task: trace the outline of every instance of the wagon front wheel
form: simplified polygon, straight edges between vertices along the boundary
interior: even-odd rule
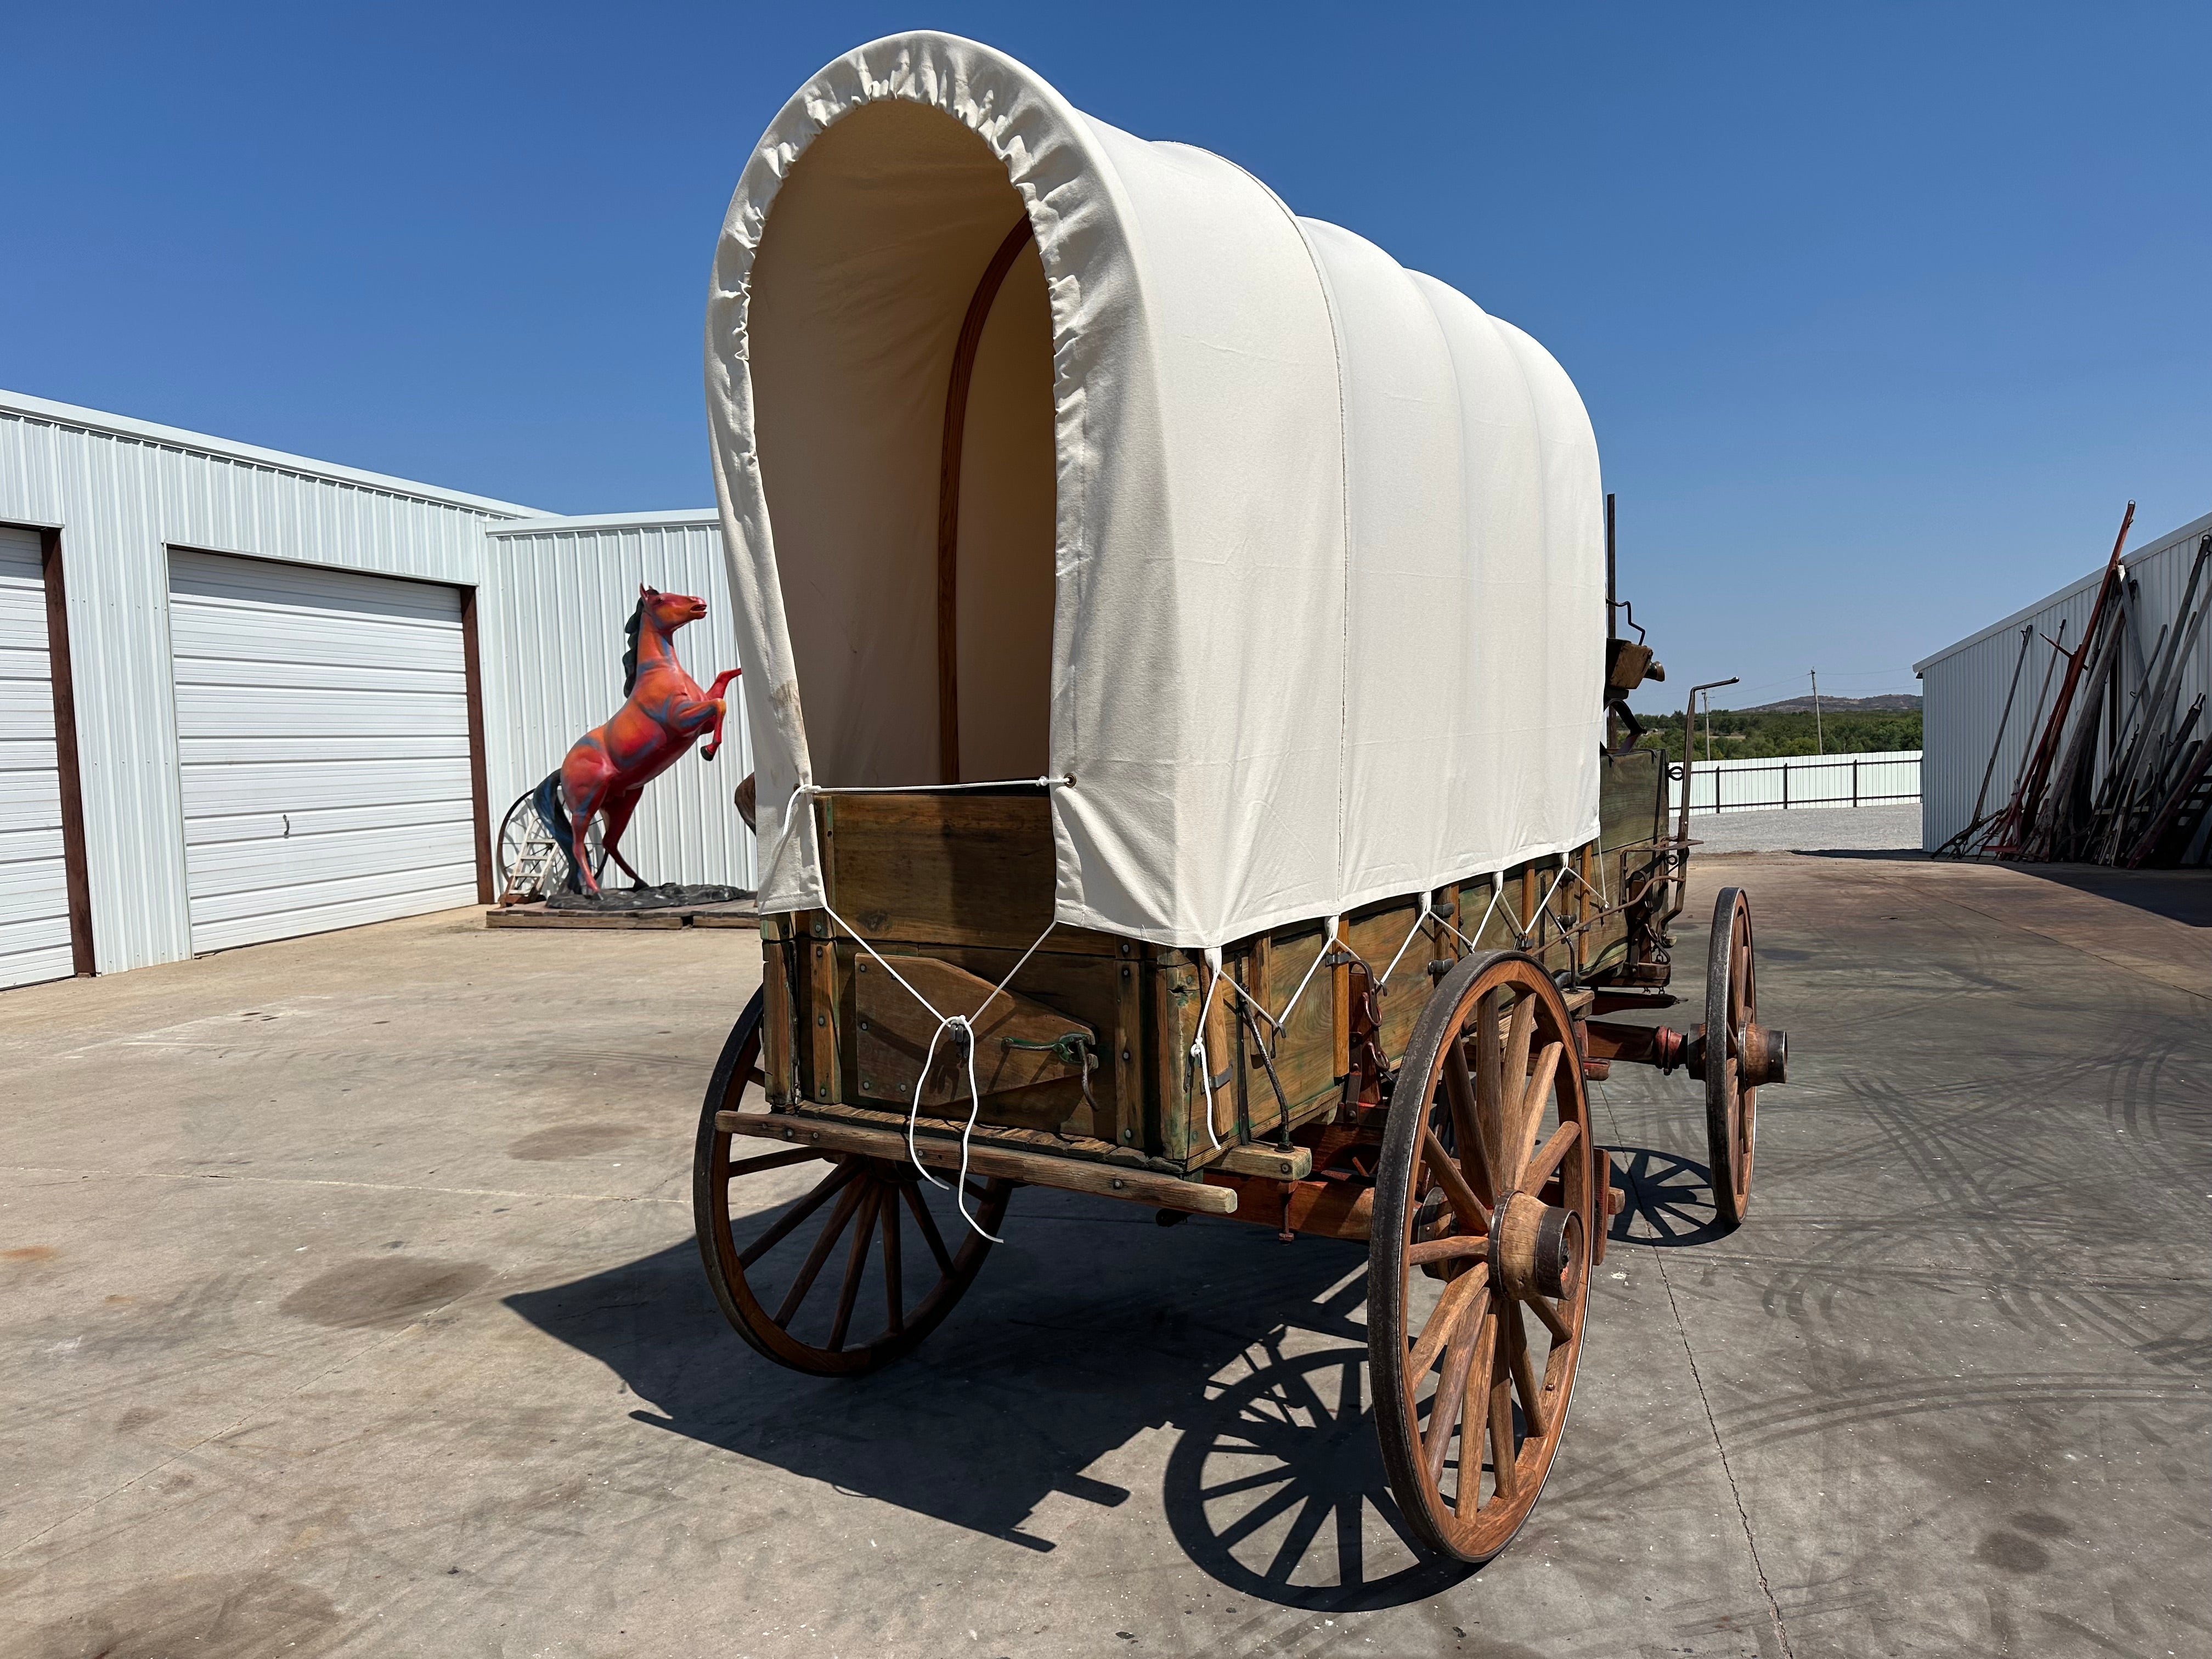
[[[695,1159],[695,1217],[702,1262],[718,1304],[737,1332],[761,1354],[792,1369],[816,1376],[858,1376],[910,1352],[945,1317],[973,1281],[990,1246],[961,1218],[951,1195],[925,1181],[911,1164],[795,1147],[732,1134],[716,1123],[719,1111],[765,1108],[765,1078],[761,1067],[763,996],[757,992],[730,1033],[704,1098]],[[1012,1182],[970,1181],[968,1208],[986,1231],[1000,1231]]]
[[[1477,1564],[1503,1550],[1532,1511],[1563,1436],[1587,1312],[1589,1253],[1599,1224],[1592,1130],[1570,1013],[1554,982],[1536,960],[1518,952],[1471,956],[1444,975],[1418,1021],[1393,1089],[1376,1179],[1369,1271],[1370,1346],[1379,1437],[1395,1498],[1413,1533],[1435,1551]]]

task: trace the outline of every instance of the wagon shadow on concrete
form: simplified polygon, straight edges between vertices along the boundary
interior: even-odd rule
[[[1050,1552],[1134,1494],[1112,1479],[1121,1462],[1163,1482],[1161,1501],[1176,1543],[1202,1571],[1244,1594],[1285,1606],[1325,1610],[1393,1606],[1432,1595],[1469,1572],[1461,1563],[1425,1561],[1410,1546],[1376,1455],[1371,1401],[1365,1393],[1364,1253],[1358,1245],[1304,1237],[1287,1247],[1261,1229],[1202,1218],[1169,1231],[1109,1201],[1032,1189],[1018,1196],[1006,1236],[968,1297],[928,1346],[903,1363],[852,1381],[821,1381],[762,1360],[730,1330],[709,1293],[690,1239],[605,1271],[505,1299],[524,1320],[615,1370],[641,1403],[634,1421],[774,1466],[812,1482],[1041,1552]],[[1158,1450],[1135,1443],[1171,1435],[1162,1477]]]
[[[1693,1247],[1717,1241],[1731,1230],[1720,1221],[1715,1206],[1710,1169],[1705,1164],[1661,1150],[1640,1146],[1612,1147],[1613,1187],[1622,1196],[1622,1206],[1607,1228],[1609,1243],[1661,1249]]]

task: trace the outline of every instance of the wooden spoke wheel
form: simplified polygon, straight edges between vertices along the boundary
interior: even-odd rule
[[[1388,1109],[1373,1212],[1369,1278],[1370,1345],[1378,1432],[1393,1493],[1411,1528],[1431,1548],[1468,1562],[1485,1562],[1509,1543],[1534,1507],[1563,1435],[1587,1310],[1589,1252],[1601,1218],[1592,1161],[1592,1130],[1570,1015],[1556,985],[1536,960],[1517,951],[1468,957],[1443,976],[1415,1026]]]
[[[499,891],[519,901],[544,898],[565,885],[571,864],[570,851],[538,810],[535,787],[515,799],[502,818],[495,851],[495,873]],[[596,880],[606,865],[601,821],[596,817],[586,830],[586,852]],[[549,843],[555,850],[550,860],[539,854]]]
[[[1755,1138],[1756,1085],[1746,1086],[1746,1050],[1756,1026],[1757,1009],[1753,943],[1747,898],[1740,888],[1728,887],[1717,894],[1710,945],[1706,981],[1704,1066],[1711,1184],[1717,1218],[1724,1227],[1741,1224],[1749,1202]]]
[[[763,1356],[796,1370],[819,1376],[858,1376],[909,1352],[943,1320],[975,1279],[991,1245],[962,1220],[951,1193],[931,1185],[908,1164],[793,1148],[731,1134],[715,1126],[718,1110],[763,1108],[766,1085],[760,1065],[763,997],[757,992],[730,1033],[705,1097],[695,1160],[695,1214],[702,1261],[717,1301],[737,1332]],[[985,1229],[999,1232],[1013,1183],[996,1179],[969,1183],[969,1208]]]

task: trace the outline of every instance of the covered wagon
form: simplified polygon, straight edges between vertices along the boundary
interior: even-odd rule
[[[1394,1492],[1413,1529],[1436,1550],[1477,1560],[1504,1547],[1531,1508],[1564,1431],[1610,1188],[1583,1083],[1616,1059],[1687,1063],[1717,1103],[1723,1206],[1741,1212],[1756,1085],[1779,1077],[1779,1046],[1754,1024],[1747,914],[1736,898],[1717,934],[1724,1012],[1686,1035],[1593,1018],[1663,1003],[1686,841],[1666,823],[1662,762],[1620,730],[1650,651],[1613,637],[1605,503],[1592,428],[1568,375],[1529,336],[1346,229],[1296,215],[1259,179],[1202,149],[1138,139],[1077,111],[1030,70],[982,45],[928,32],[876,41],[827,66],[784,106],[746,163],[719,242],[707,324],[708,403],[757,781],[763,987],[732,1030],[704,1107],[697,1163],[698,1237],[714,1291],[738,1331],[769,1358],[820,1375],[858,1375],[909,1351],[971,1283],[1024,1182],[1367,1243],[1377,1419]]]

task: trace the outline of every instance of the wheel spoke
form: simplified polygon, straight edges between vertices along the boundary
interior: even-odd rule
[[[1455,1512],[1471,1513],[1480,1508],[1482,1465],[1483,1423],[1482,1410],[1490,1389],[1498,1319],[1494,1304],[1481,1324],[1475,1345],[1475,1364],[1461,1402],[1462,1425],[1460,1468],[1453,1500]]]
[[[1514,1006],[1506,1039],[1503,1070],[1504,1087],[1500,1095],[1501,1115],[1524,1088],[1528,1072],[1538,1000],[1533,993],[1523,992]]]
[[[1516,1451],[1514,1442],[1510,1383],[1504,1364],[1496,1365],[1488,1395],[1488,1424],[1494,1482],[1493,1497],[1510,1504],[1517,1496],[1519,1488]],[[1505,1344],[1502,1326],[1498,1344],[1501,1350]]]
[[[1556,1342],[1565,1344],[1572,1340],[1571,1332],[1560,1314],[1547,1299],[1539,1295],[1532,1294],[1522,1299],[1546,1326]]]
[[[1440,1297],[1411,1354],[1405,1374],[1413,1388],[1426,1375],[1445,1343],[1464,1326],[1479,1324],[1487,1313],[1487,1267],[1473,1268],[1450,1282]]]
[[[1486,1169],[1496,1169],[1495,1152],[1499,1142],[1499,1127],[1504,1095],[1503,1036],[1500,1028],[1504,1016],[1502,991],[1492,991],[1479,1000],[1475,1012],[1475,1113],[1478,1141],[1485,1157]]]
[[[760,1171],[818,1158],[821,1153],[812,1147],[787,1149],[769,1152],[734,1163],[728,1166],[728,1176],[732,1179]]]
[[[864,1188],[856,1184],[846,1188],[773,1320],[778,1327],[787,1327],[805,1297],[838,1238],[863,1198]]]
[[[860,1206],[857,1222],[854,1228],[848,1261],[827,1347],[833,1353],[842,1348],[866,1264],[868,1249],[883,1195],[880,1187],[872,1182]]]
[[[1456,1164],[1432,1129],[1425,1126],[1422,1131],[1423,1163],[1443,1190],[1462,1225],[1475,1231],[1487,1233],[1491,1225],[1491,1213],[1476,1195]]]
[[[1530,1437],[1540,1438],[1547,1431],[1547,1418],[1540,1391],[1534,1376],[1528,1345],[1517,1305],[1508,1302],[1504,1310],[1511,1355],[1512,1376]]]
[[[1418,1267],[1442,1261],[1486,1256],[1490,1243],[1486,1236],[1455,1235],[1420,1241],[1409,1245],[1406,1255],[1408,1267]]]
[[[888,1334],[896,1335],[904,1330],[900,1212],[898,1205],[887,1197],[880,1203],[883,1268],[887,1303]]]
[[[1521,1097],[1510,1133],[1508,1158],[1505,1164],[1510,1190],[1519,1191],[1527,1188],[1526,1172],[1563,1052],[1563,1045],[1555,1042],[1546,1045]]]
[[[1580,1137],[1580,1125],[1571,1119],[1559,1125],[1531,1161],[1523,1178],[1523,1188],[1534,1191],[1549,1178]]]
[[[1432,1401],[1430,1419],[1423,1443],[1428,1479],[1431,1486],[1438,1485],[1465,1400],[1471,1366],[1478,1351],[1486,1346],[1495,1322],[1487,1310],[1480,1322],[1463,1322],[1446,1350],[1442,1376]],[[1466,1465],[1464,1456],[1461,1466],[1463,1477]]]
[[[906,1203],[915,1217],[917,1225],[943,1274],[949,1278],[954,1272],[953,1263],[933,1217],[916,1184],[906,1183],[902,1188]]]
[[[738,1255],[740,1267],[750,1267],[818,1208],[822,1203],[847,1186],[859,1172],[860,1166],[856,1160],[841,1164],[757,1239]]]
[[[1462,1038],[1455,1037],[1446,1047],[1444,1070],[1445,1090],[1457,1153],[1474,1193],[1486,1204],[1495,1203],[1495,1188],[1492,1180],[1480,1127],[1475,1090]]]

